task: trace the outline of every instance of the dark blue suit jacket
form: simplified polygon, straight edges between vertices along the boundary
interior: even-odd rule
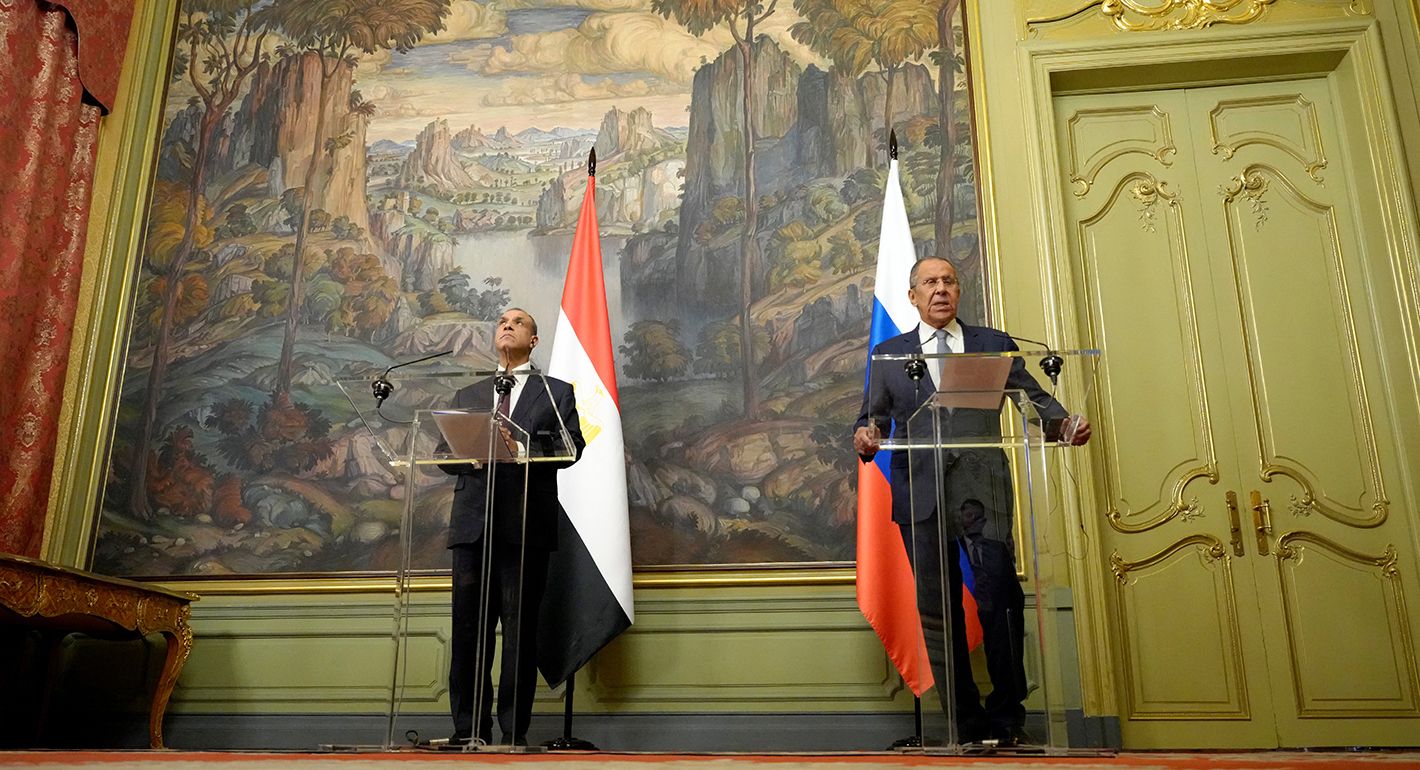
[[[1013,505],[1009,464],[1001,449],[961,449],[937,453],[930,450],[895,450],[890,457],[893,520],[901,526],[929,520],[938,506],[938,479],[946,488],[946,505],[951,523],[960,522],[961,506],[971,500],[982,504],[986,517],[1010,517]],[[876,422],[883,435],[906,436],[909,420],[934,390],[930,376],[914,383],[900,363],[894,362],[871,373],[855,429]],[[1022,359],[1014,361],[1005,387],[1024,391],[1050,426],[1069,414],[1026,370]],[[950,434],[961,436],[1000,436],[999,411],[956,409],[943,421]],[[1002,352],[1019,350],[1011,336],[995,329],[962,324],[964,352]],[[918,326],[906,333],[884,341],[872,349],[872,354],[922,354]],[[928,436],[933,432],[926,412],[911,427],[913,436]],[[959,534],[958,528],[948,527],[948,533]],[[943,467],[937,468],[939,456]]]
[[[494,463],[494,542],[511,543],[552,550],[557,547],[557,529],[561,507],[558,501],[557,470],[568,467],[572,462],[536,462],[528,464]],[[561,416],[579,459],[585,444],[580,428],[573,387],[563,380],[532,374],[528,378],[510,416],[511,421],[527,431],[535,455],[540,441],[546,442],[558,432],[557,414]],[[476,469],[466,465],[440,466],[458,475],[450,521],[449,546],[472,544],[481,541],[485,528],[485,511],[487,507],[488,467]],[[453,407],[487,409],[496,404],[492,377],[461,389],[455,396]],[[526,473],[526,537],[521,519],[525,469]]]

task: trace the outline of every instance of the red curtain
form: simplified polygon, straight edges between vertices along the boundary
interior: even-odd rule
[[[53,466],[59,414],[78,293],[102,105],[112,105],[132,12],[131,0],[72,2],[75,17],[64,7],[35,0],[0,0],[0,320],[0,480],[0,551],[38,557]],[[91,91],[81,79],[80,28],[86,32],[82,47],[96,52],[87,70],[97,70]]]

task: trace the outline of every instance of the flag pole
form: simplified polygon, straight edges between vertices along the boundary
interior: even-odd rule
[[[572,736],[572,724],[574,709],[574,686],[576,670],[567,678],[564,701],[563,733],[560,738],[545,742],[543,746],[551,751],[600,751],[592,742]]]
[[[898,751],[923,747],[923,724],[921,700],[919,696],[914,696],[915,734],[895,741],[887,748],[891,751]]]
[[[572,726],[574,710],[575,680],[578,669],[574,669],[565,680],[563,732],[561,737],[541,744],[550,751],[599,751],[598,747],[589,741],[572,736]],[[596,171],[596,154],[594,146],[589,152],[587,167],[590,184],[594,179]]]
[[[923,744],[923,727],[922,708],[920,696],[914,695],[914,718],[915,730],[913,735],[896,740],[887,748],[894,751],[921,748]],[[898,144],[895,129],[890,129],[888,147],[890,162],[898,160]]]

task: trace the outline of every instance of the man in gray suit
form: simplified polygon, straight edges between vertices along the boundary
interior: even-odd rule
[[[990,553],[976,578],[992,587],[992,601],[980,612],[993,690],[983,706],[971,672],[961,593],[960,539],[969,534],[962,523],[968,517],[991,525],[974,527],[978,547],[981,531],[989,529],[1008,542],[1014,501],[1008,459],[1001,449],[968,449],[946,452],[938,469],[938,454],[931,450],[895,450],[889,462],[893,521],[898,524],[916,577],[918,605],[934,677],[939,686],[947,681],[944,606],[951,612],[953,685],[959,741],[968,743],[996,737],[1005,746],[1030,741],[1024,730],[1026,686],[1023,655],[1023,593],[1016,578],[1013,548],[977,548],[975,553]],[[945,259],[930,257],[914,263],[909,281],[909,299],[922,320],[916,328],[878,344],[871,354],[1007,352],[1019,349],[1009,335],[995,329],[961,324],[956,317],[961,289],[954,266]],[[872,374],[855,430],[854,447],[864,462],[872,461],[884,435],[932,435],[929,414],[913,415],[936,389],[939,374],[931,364],[915,380],[904,367],[892,365]],[[1088,421],[1074,417],[1035,381],[1020,359],[1013,361],[1006,388],[1022,390],[1037,408],[1054,439],[1067,431],[1070,444],[1084,444],[1092,433]],[[1000,436],[998,411],[958,408],[948,415],[946,428],[955,436]],[[945,489],[945,515],[938,511],[938,483]]]

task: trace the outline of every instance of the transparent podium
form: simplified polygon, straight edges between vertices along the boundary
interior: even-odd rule
[[[894,521],[898,523],[913,572],[923,646],[936,687],[922,696],[922,745],[927,753],[1009,751],[1071,753],[1071,715],[1081,715],[1065,501],[1071,494],[1066,455],[1087,439],[1092,428],[1083,413],[1090,402],[1099,351],[873,355],[870,364],[866,410],[890,458]]]
[[[529,515],[528,500],[551,473],[575,460],[579,449],[562,417],[546,377],[538,370],[484,371],[448,370],[337,381],[382,462],[403,479],[399,511],[387,725],[379,748],[455,748],[466,751],[522,751],[513,734],[495,741],[494,716],[507,709],[517,729],[518,715],[530,712],[536,676],[536,613],[547,556],[539,544],[555,536],[556,518],[540,515]],[[414,601],[415,581],[451,574],[452,607]],[[495,652],[506,645],[501,661],[519,674],[504,679],[503,665],[493,666]],[[452,708],[464,718],[453,718],[440,699],[446,684]],[[507,692],[493,709],[494,676]],[[521,644],[507,643],[528,629]],[[503,645],[496,642],[496,627],[501,625]],[[412,651],[411,638],[423,646]]]

